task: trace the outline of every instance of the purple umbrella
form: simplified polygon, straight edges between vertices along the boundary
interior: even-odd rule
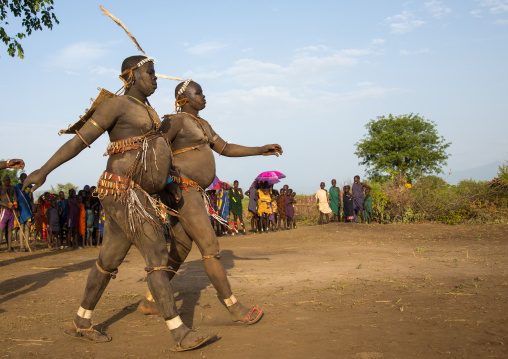
[[[213,181],[210,185],[206,188],[210,190],[215,190],[219,188],[215,188],[219,183],[220,185],[220,181],[221,182],[217,176],[216,175]]]
[[[261,182],[268,182],[268,184],[275,184],[281,181],[279,180],[286,177],[283,173],[282,173],[278,171],[266,171],[268,172],[263,172],[258,175],[255,180]]]

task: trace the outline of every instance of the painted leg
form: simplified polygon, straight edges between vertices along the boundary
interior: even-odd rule
[[[178,221],[175,221],[175,224],[172,224],[173,235],[170,240],[170,249],[168,265],[176,272],[178,271],[190,252],[192,247],[192,240],[187,235]],[[148,291],[144,298],[140,302],[137,309],[145,315],[161,315],[161,314],[150,291]],[[175,276],[174,272],[167,272],[170,280]]]
[[[208,215],[203,205],[201,194],[193,189],[186,193],[182,193],[183,196],[182,207],[177,210],[182,217],[180,222],[184,230],[187,234],[197,245],[202,255],[203,263],[206,272],[212,284],[226,304],[229,311],[234,321],[243,321],[251,319],[251,314],[253,315],[251,324],[253,324],[261,319],[262,315],[261,311],[255,312],[242,305],[232,294],[231,288],[224,269],[220,260],[219,244],[212,228],[208,224]]]

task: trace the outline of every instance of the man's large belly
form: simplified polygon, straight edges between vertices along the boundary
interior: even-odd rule
[[[140,155],[137,166],[134,170],[133,180],[150,194],[155,194],[162,190],[166,185],[171,165],[170,149],[165,140],[161,137],[148,142],[149,146],[145,154],[145,159]],[[136,159],[139,150],[132,150],[121,153],[111,155],[108,160],[106,171],[121,176],[127,176]]]
[[[216,172],[214,154],[208,145],[200,148],[179,154],[174,156],[174,165],[179,168],[181,176],[197,182],[205,190],[213,181],[215,177],[215,170]]]

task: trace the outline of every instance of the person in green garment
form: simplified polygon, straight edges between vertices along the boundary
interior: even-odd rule
[[[230,211],[233,215],[233,221],[236,223],[241,223],[243,230],[243,234],[246,234],[245,226],[242,213],[243,212],[242,201],[244,197],[243,192],[241,188],[239,188],[239,183],[236,179],[233,184],[233,188],[230,188],[229,192],[230,204],[229,202]]]
[[[340,222],[341,216],[340,212],[341,202],[340,195],[340,191],[338,187],[336,187],[336,179],[332,179],[331,184],[333,185],[332,186],[329,190],[330,204],[333,214],[332,218],[332,222],[336,222],[334,221]]]
[[[363,216],[367,224],[369,224],[372,220],[372,198],[370,195],[370,190],[368,187],[365,191],[365,196],[363,202]]]

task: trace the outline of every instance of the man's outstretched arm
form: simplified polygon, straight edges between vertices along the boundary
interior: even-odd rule
[[[44,183],[48,174],[61,165],[78,155],[84,149],[96,140],[105,131],[109,130],[113,125],[116,120],[116,116],[112,116],[113,109],[109,106],[106,106],[106,99],[95,112],[92,119],[95,122],[87,121],[79,131],[79,135],[77,134],[58,149],[54,155],[39,169],[31,173],[25,180],[23,184],[23,190],[31,184],[33,185],[31,191],[33,192]]]
[[[6,161],[0,161],[0,170],[8,168],[15,168],[24,169],[25,165],[24,161],[21,159],[10,159]]]
[[[211,131],[212,135],[213,144],[213,150],[219,154],[229,157],[242,157],[262,155],[266,156],[271,155],[277,156],[282,155],[283,151],[281,146],[277,144],[271,144],[259,147],[250,147],[227,143],[218,135],[215,132],[210,126]]]

